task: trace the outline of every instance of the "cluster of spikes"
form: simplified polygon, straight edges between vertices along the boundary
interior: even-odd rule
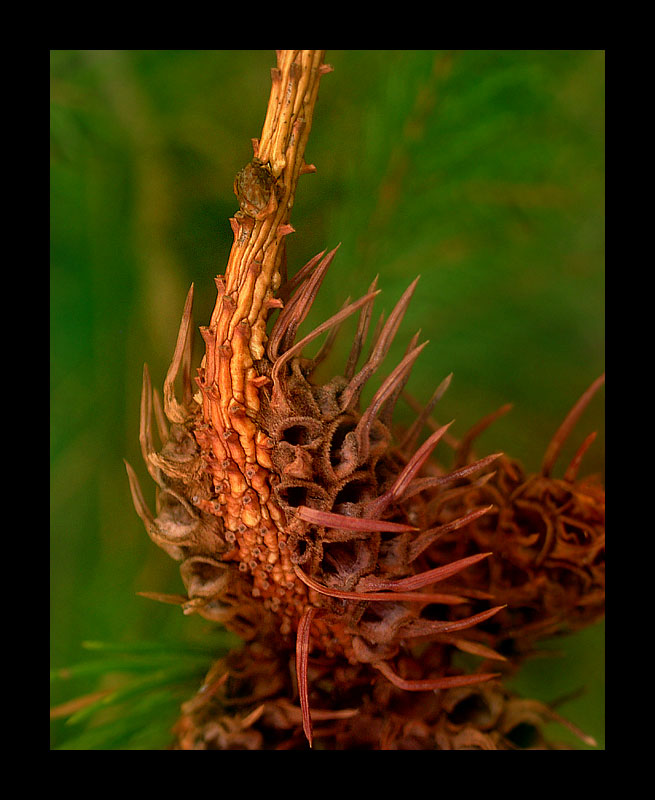
[[[431,414],[451,381],[447,376],[407,430],[393,431],[393,412],[424,344],[414,335],[400,361],[361,409],[362,391],[386,358],[418,282],[411,283],[386,319],[382,315],[369,338],[378,283],[300,339],[298,335],[337,250],[317,255],[280,289],[269,311],[280,310],[270,329],[265,354],[254,363],[259,412],[252,420],[259,445],[251,464],[217,463],[210,441],[219,434],[203,415],[203,399],[218,388],[207,384],[204,358],[194,383],[191,378],[192,288],[188,295],[174,357],[165,381],[162,404],[144,369],[140,440],[147,467],[158,487],[156,514],[148,509],[133,469],[126,465],[135,506],[152,540],[179,562],[186,595],[149,595],[226,626],[248,642],[243,653],[269,653],[265,688],[244,690],[242,677],[249,668],[222,665],[220,679],[206,682],[201,698],[180,720],[178,747],[199,749],[232,702],[261,711],[235,717],[232,723],[247,717],[249,730],[268,718],[272,703],[283,704],[286,722],[313,744],[313,719],[332,721],[327,735],[351,747],[364,718],[370,721],[372,698],[381,692],[395,715],[403,703],[389,699],[388,691],[446,707],[456,693],[483,685],[496,686],[526,642],[568,627],[577,628],[599,619],[604,605],[604,495],[598,485],[576,480],[581,460],[593,437],[587,437],[561,481],[549,476],[563,443],[603,378],[580,399],[549,446],[540,475],[526,477],[516,463],[499,452],[477,459],[471,450],[474,439],[508,407],[485,419],[458,442]],[[344,321],[357,316],[353,343],[342,374],[320,384],[313,378]],[[432,458],[440,441],[456,451],[450,470]],[[468,673],[458,664],[457,652],[479,657],[481,666]],[[417,719],[416,701],[408,699],[408,719],[394,722],[399,731]],[[312,358],[303,355],[307,346],[325,333],[326,341]],[[294,680],[273,677],[290,669],[285,653],[294,655]],[[422,739],[441,750],[439,735],[422,732]],[[207,685],[220,712],[209,713]],[[175,382],[182,375],[183,401],[176,399]],[[472,733],[460,748],[476,747]],[[153,411],[161,447],[154,443]],[[326,681],[341,688],[326,693]],[[426,426],[433,431],[419,444]],[[200,329],[207,343],[212,331]],[[254,520],[253,504],[263,510]],[[452,720],[435,710],[435,719]],[[366,742],[371,749],[391,749]]]

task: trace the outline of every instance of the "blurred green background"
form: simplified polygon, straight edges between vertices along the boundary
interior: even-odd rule
[[[393,51],[327,51],[335,72],[323,78],[306,156],[318,171],[301,179],[291,220],[297,232],[287,239],[290,274],[320,250],[342,244],[306,328],[335,312],[347,295],[360,296],[379,273],[378,311],[389,310],[416,273],[422,280],[384,369],[391,370],[417,328],[431,342],[417,363],[407,389],[423,403],[451,370],[454,381],[434,415],[442,422],[455,418],[454,433],[461,434],[482,416],[511,401],[515,407],[478,441],[479,454],[503,450],[537,470],[547,443],[571,405],[604,368],[604,51],[595,50]],[[56,669],[84,659],[83,640],[197,642],[209,634],[206,622],[137,596],[136,591],[180,592],[178,566],[150,542],[132,506],[122,458],[135,466],[151,504],[155,493],[142,463],[138,443],[138,413],[143,361],[148,362],[155,385],[160,385],[171,357],[186,291],[196,282],[195,323],[206,324],[215,300],[214,276],[223,271],[233,239],[228,220],[237,208],[232,189],[234,175],[252,156],[250,139],[259,135],[268,99],[274,51],[177,50],[51,51],[51,662]],[[560,709],[604,745],[604,626],[599,625],[551,646],[563,655],[529,663],[516,685],[528,696],[549,700],[584,686],[587,692]],[[604,473],[604,389],[589,406],[559,465],[561,471],[587,432],[600,433],[585,461],[586,472]],[[52,685],[53,705],[95,688],[98,680],[90,677]],[[350,328],[341,334],[327,369],[338,370],[349,347]],[[53,727],[53,746],[61,746],[69,732],[60,720]],[[412,418],[407,406],[400,404],[398,421]]]

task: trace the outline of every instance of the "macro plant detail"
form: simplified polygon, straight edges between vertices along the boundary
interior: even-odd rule
[[[363,389],[384,361],[417,285],[413,280],[390,313],[371,331],[378,282],[303,337],[297,335],[339,249],[319,253],[290,278],[286,276],[285,237],[293,231],[289,221],[299,175],[315,169],[303,161],[321,76],[330,71],[320,51],[278,51],[267,115],[251,161],[234,180],[239,209],[231,220],[234,242],[225,274],[216,278],[217,300],[209,325],[200,328],[206,351],[194,380],[191,368],[193,286],[188,294],[173,359],[163,387],[163,406],[144,368],[140,437],[143,457],[159,489],[155,514],[147,508],[133,469],[127,465],[134,502],[152,540],[179,562],[187,596],[164,599],[227,627],[246,641],[244,649],[216,663],[197,698],[186,704],[177,727],[177,749],[296,748],[319,737],[327,749],[502,749],[515,747],[510,734],[522,721],[557,717],[552,709],[507,695],[498,679],[519,661],[528,643],[565,625],[577,627],[599,618],[604,604],[604,504],[602,487],[575,480],[589,436],[561,481],[549,477],[559,449],[602,379],[578,402],[549,447],[541,474],[526,479],[519,465],[500,453],[473,458],[472,441],[496,415],[489,417],[455,445],[454,468],[447,470],[430,457],[451,426],[433,423],[431,413],[450,382],[444,379],[408,431],[394,431],[393,410],[425,345],[415,334],[402,359],[382,382],[365,409],[360,402]],[[356,315],[356,333],[343,373],[321,384],[312,379],[341,324]],[[492,722],[480,727],[452,710],[467,707],[495,709]],[[479,656],[483,666],[467,673],[455,664],[457,651]],[[312,358],[305,349],[322,335],[326,342]],[[419,445],[422,430],[431,424],[435,430]],[[153,415],[161,444],[154,443]],[[179,378],[183,400],[175,396]]]
[[[252,159],[234,178],[233,242],[226,267],[215,280],[216,305],[199,331],[204,353],[194,357],[195,311],[207,289],[194,274],[162,394],[154,370],[142,369],[139,446],[156,494],[152,507],[131,464],[125,463],[134,506],[151,540],[178,563],[184,593],[139,592],[145,597],[179,606],[184,614],[202,617],[208,636],[201,649],[149,656],[154,668],[167,670],[142,681],[144,687],[178,674],[186,682],[171,749],[567,749],[544,730],[556,722],[591,747],[595,741],[560,715],[558,703],[527,699],[508,688],[527,662],[539,655],[539,644],[597,622],[604,614],[604,489],[598,478],[584,475],[583,459],[596,434],[584,437],[573,458],[562,453],[578,440],[577,425],[605,379],[601,375],[581,396],[545,448],[541,468],[531,474],[511,455],[513,444],[476,451],[480,436],[511,409],[507,404],[462,434],[442,406],[451,401],[451,377],[435,376],[428,403],[412,398],[409,377],[430,354],[430,328],[406,336],[408,310],[423,302],[422,281],[409,272],[401,288],[360,268],[369,289],[339,300],[312,328],[307,324],[334,287],[334,268],[344,256],[340,235],[299,269],[287,265],[287,243],[298,238],[291,223],[297,189],[322,178],[305,159],[320,83],[334,80],[323,51],[278,51],[262,133],[252,141]],[[100,693],[56,710],[82,721],[104,702]],[[410,136],[425,114],[425,95],[418,95]],[[393,190],[392,168],[381,183]],[[345,338],[346,357],[333,358]]]

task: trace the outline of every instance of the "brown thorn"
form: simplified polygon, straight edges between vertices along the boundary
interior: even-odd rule
[[[411,638],[434,635],[467,629],[485,621],[496,614],[502,609],[508,607],[506,605],[501,605],[462,619],[453,621],[435,621],[424,619],[417,619],[401,627],[398,634],[403,638]]]
[[[362,348],[367,336],[371,318],[372,317],[373,301],[372,301],[361,309],[357,329],[349,355],[344,372],[344,376],[348,381],[352,380],[355,370]],[[374,292],[377,288],[378,276],[376,276],[369,287],[368,292]]]
[[[413,478],[417,474],[431,454],[438,443],[452,424],[452,422],[443,426],[431,435],[415,453],[398,476],[390,489],[368,505],[366,509],[367,513],[379,517],[391,503],[403,496]]]
[[[583,458],[589,448],[597,437],[597,432],[591,432],[585,439],[581,445],[567,468],[563,477],[564,481],[572,483],[575,482]]]
[[[296,507],[295,514],[304,521],[324,527],[342,530],[348,530],[364,532],[393,532],[398,533],[416,531],[416,527],[410,525],[372,518],[352,517],[302,506]]]
[[[395,580],[376,580],[372,588],[378,590],[405,591],[413,591],[444,580],[453,576],[484,559],[489,557],[493,553],[487,552],[459,559],[448,564],[401,579]]]
[[[404,391],[403,396],[408,405],[419,415],[423,409],[422,405],[410,394]],[[456,450],[459,446],[459,440],[450,434],[444,437],[444,441],[452,450]],[[429,417],[425,419],[425,423],[431,430],[436,430],[440,427],[440,423],[432,418]]]
[[[426,531],[420,534],[411,544],[409,550],[409,559],[410,563],[418,557],[428,547],[444,534],[458,529],[474,521],[494,508],[493,504],[488,506],[478,509],[452,521]]]
[[[569,729],[569,730],[586,744],[593,747],[597,747],[598,744],[595,738],[587,734],[573,723],[550,708],[545,707],[547,715],[555,722]]]
[[[297,293],[297,297],[293,297],[288,305],[289,310],[284,316],[287,324],[277,352],[283,352],[293,345],[299,327],[305,319],[316,297],[329,268],[340,245],[338,245],[324,257],[311,276],[304,283]]]
[[[373,352],[381,335],[385,322],[385,312],[383,311],[378,319],[372,335],[370,344],[369,353],[365,363],[369,362],[371,358]]]
[[[426,477],[413,481],[404,494],[404,498],[408,499],[423,491],[440,487],[461,479],[466,478],[475,472],[484,468],[503,455],[503,452],[490,455],[468,465],[443,476]]]
[[[413,449],[422,429],[437,403],[443,396],[447,390],[454,374],[452,372],[442,380],[429,401],[424,408],[423,408],[399,445],[399,450],[409,450]]]
[[[278,298],[269,297],[264,301],[264,305],[268,310],[277,309],[281,309],[285,307],[283,301]]]
[[[435,448],[444,435],[453,423],[452,421],[431,434],[428,438],[421,446],[411,458],[394,483],[391,490],[392,495],[392,499],[397,499],[403,495],[410,482],[420,470]]]
[[[184,407],[179,404],[175,397],[174,383],[176,379],[187,350],[187,339],[189,338],[194,286],[192,283],[186,299],[173,357],[164,382],[164,407],[166,415],[171,422],[183,423],[186,417]]]
[[[301,285],[293,295],[286,303],[271,331],[267,349],[270,359],[274,360],[292,344],[299,326],[304,319],[320,286],[332,259],[326,260],[330,254],[323,259],[324,250],[322,252],[310,260],[299,272],[293,280],[297,281],[302,275]]]
[[[156,592],[137,592],[136,594],[142,597],[167,604],[182,605],[188,601],[188,597],[174,594],[167,594]]]
[[[162,446],[167,442],[169,435],[169,430],[168,423],[165,416],[160,396],[156,389],[153,388],[152,395],[154,410],[158,433]]]
[[[300,703],[302,714],[303,730],[311,748],[313,743],[311,714],[309,708],[308,685],[308,664],[311,623],[318,609],[309,605],[302,615],[298,628],[296,642],[296,668]]]
[[[384,382],[375,394],[365,412],[361,416],[354,433],[359,445],[360,460],[367,459],[369,450],[369,435],[370,429],[382,405],[397,385],[411,369],[420,353],[428,343],[427,341],[416,347],[406,356],[402,360]]]
[[[605,381],[605,373],[602,373],[583,394],[567,415],[555,434],[547,449],[542,463],[541,474],[548,477],[555,463],[566,440],[582,414],[596,392]]]
[[[477,438],[494,422],[501,417],[506,414],[513,408],[513,404],[507,403],[495,411],[479,420],[464,436],[461,440],[457,449],[453,466],[458,467],[465,465],[469,456],[473,442]]]
[[[397,675],[386,662],[379,662],[372,665],[377,669],[392,683],[399,688],[409,691],[426,691],[451,688],[471,685],[491,680],[495,678],[500,677],[500,673],[486,673],[470,675],[450,676],[445,676],[440,678],[419,680],[410,680],[404,679]]]
[[[312,258],[297,272],[295,276],[282,285],[276,295],[283,300],[291,296],[296,289],[308,276],[313,270],[327,251],[323,250]]]
[[[316,354],[307,365],[307,374],[311,374],[328,355],[331,351],[337,336],[343,323],[340,324],[331,329],[328,335]],[[340,310],[342,310],[348,306],[351,301],[350,295],[343,304]]]
[[[144,499],[137,476],[130,464],[124,459],[126,469],[131,493],[136,512],[141,519],[148,530],[153,526],[155,522],[154,517],[150,511]]]
[[[140,407],[139,440],[143,459],[150,475],[157,482],[159,482],[158,470],[153,464],[150,459],[150,455],[155,452],[154,442],[153,444],[151,423],[152,417],[152,387],[148,367],[144,362],[142,381],[142,389]]]
[[[452,645],[461,651],[487,659],[492,660],[507,661],[508,659],[504,656],[491,648],[476,641],[446,634],[439,636],[439,641]]]
[[[398,399],[404,389],[407,382],[409,380],[410,372],[406,372],[404,376],[398,383],[396,387],[384,403],[379,413],[379,419],[389,429],[392,427],[393,415]],[[409,354],[417,345],[421,331],[419,329],[410,341],[404,355]]]
[[[407,592],[368,592],[346,591],[326,587],[306,575],[298,565],[294,565],[294,570],[299,579],[312,590],[320,594],[337,599],[361,602],[417,602],[425,604],[435,603],[446,604],[458,604],[462,602],[468,602],[464,596],[441,593]]]
[[[186,337],[182,363],[182,372],[183,404],[188,408],[190,408],[193,396],[193,386],[191,376],[191,366],[193,351],[192,313],[192,304],[191,302],[189,313],[189,328]],[[193,292],[193,283],[189,291]]]
[[[381,364],[389,349],[410,302],[420,276],[418,276],[405,291],[390,314],[372,348],[370,356],[360,371],[351,381],[342,394],[340,404],[342,412],[357,401],[366,382]]]
[[[278,380],[279,373],[283,365],[294,356],[300,352],[308,344],[323,333],[341,322],[356,311],[373,296],[380,292],[376,292],[371,295],[366,295],[331,317],[294,345],[276,359],[273,366],[271,376],[275,384]]]

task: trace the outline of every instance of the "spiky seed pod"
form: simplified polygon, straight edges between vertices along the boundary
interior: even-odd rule
[[[159,453],[153,444],[151,414],[154,403],[148,372],[144,372],[141,426],[142,450],[160,490],[156,516],[147,510],[133,471],[129,471],[135,503],[152,539],[181,563],[181,574],[188,593],[183,609],[220,622],[247,639],[279,638],[278,646],[296,648],[298,680],[307,733],[310,738],[306,668],[310,652],[364,664],[408,691],[421,691],[489,680],[495,673],[458,675],[447,665],[442,675],[403,679],[395,673],[394,660],[408,642],[464,631],[499,612],[497,604],[471,615],[440,621],[423,613],[438,603],[456,607],[468,602],[460,593],[435,591],[432,587],[490,556],[488,550],[434,569],[423,570],[414,545],[437,534],[426,493],[439,493],[462,473],[421,476],[432,452],[449,427],[443,425],[412,454],[396,446],[389,426],[394,404],[423,345],[412,342],[406,355],[380,386],[366,409],[359,408],[362,389],[386,356],[417,284],[413,281],[379,330],[361,367],[357,369],[377,291],[368,292],[297,342],[296,335],[336,251],[311,260],[302,279],[272,327],[266,352],[249,381],[257,390],[258,414],[249,417],[236,402],[227,407],[232,428],[217,430],[212,414],[223,395],[208,371],[233,384],[244,377],[221,365],[221,354],[210,346],[197,375],[200,392],[192,395],[188,370],[183,370],[185,402],[176,401],[172,387],[189,347],[192,293],[188,296],[173,362],[164,389],[164,411],[171,428],[158,416],[163,445]],[[358,312],[358,330],[345,374],[320,385],[311,380],[317,361],[302,356],[304,346]],[[497,455],[467,466],[466,474],[484,471]],[[237,346],[223,347],[226,359],[248,344],[234,331]],[[467,523],[471,514],[449,522],[449,530]],[[477,517],[489,509],[481,508],[472,513]]]
[[[478,627],[471,636],[508,655],[517,663],[517,655],[529,652],[536,641],[550,635],[578,630],[603,618],[605,607],[605,491],[597,478],[577,479],[582,457],[596,437],[595,433],[586,436],[561,478],[552,477],[551,473],[563,445],[590,400],[604,382],[602,374],[584,393],[568,414],[548,447],[539,473],[527,476],[519,463],[504,456],[495,462],[493,474],[483,481],[471,482],[455,498],[440,498],[438,516],[445,524],[451,518],[459,519],[468,509],[486,505],[493,506],[488,514],[472,520],[455,534],[447,533],[424,556],[435,565],[485,550],[493,550],[495,559],[477,564],[461,576],[461,582],[468,590],[489,593],[506,606],[494,619]],[[457,443],[455,464],[467,460],[473,436],[469,436]],[[468,606],[468,614],[476,611],[473,603]],[[490,423],[497,415],[492,415],[485,422]]]
[[[367,739],[372,749],[390,749],[399,742],[420,741],[439,749],[480,745],[465,736],[437,735],[442,701],[433,720],[422,724],[414,710],[417,699],[493,680],[500,673],[480,670],[466,675],[453,661],[457,649],[500,663],[504,657],[470,635],[504,608],[487,592],[456,581],[490,558],[490,548],[438,563],[431,559],[438,539],[483,519],[495,506],[477,500],[470,490],[483,484],[500,453],[460,464],[449,472],[430,458],[439,441],[448,439],[448,425],[441,426],[419,446],[422,425],[449,382],[447,377],[413,427],[399,439],[391,429],[394,406],[424,345],[414,336],[400,362],[382,382],[365,409],[360,404],[363,389],[382,364],[399,329],[417,281],[407,288],[386,320],[381,319],[366,348],[378,284],[300,339],[298,334],[337,251],[319,253],[287,281],[284,238],[294,230],[288,222],[298,176],[312,169],[303,158],[320,76],[331,69],[322,63],[323,51],[279,51],[262,138],[253,141],[254,159],[234,181],[240,208],[231,221],[234,242],[225,274],[216,278],[217,301],[208,325],[200,328],[206,349],[194,380],[191,374],[193,286],[188,294],[172,362],[164,383],[162,405],[144,369],[140,430],[141,451],[157,488],[155,513],[148,509],[133,468],[127,467],[134,503],[152,540],[178,561],[187,595],[160,598],[232,629],[247,641],[241,669],[232,667],[210,680],[186,708],[177,730],[179,749],[298,746],[299,730],[312,745],[314,720],[329,720],[344,744],[361,723],[384,731]],[[320,385],[313,377],[339,326],[357,314],[357,330],[343,373]],[[325,344],[312,359],[306,355],[305,347],[325,335]],[[392,708],[401,708],[401,739],[396,736]],[[464,495],[468,498],[458,511],[444,503]],[[292,732],[284,742],[270,732],[271,726]],[[468,613],[472,598],[482,606]],[[181,378],[181,401],[174,389]],[[361,730],[352,741],[367,740]]]
[[[518,697],[497,681],[446,689],[439,692],[408,692],[385,680],[371,681],[367,665],[342,663],[337,665],[315,659],[310,664],[314,737],[321,748],[327,750],[546,750],[571,748],[547,739],[544,732],[546,724],[555,722],[568,729],[588,744],[595,743],[544,703]],[[299,749],[304,740],[302,707],[290,700],[289,672],[280,653],[252,644],[215,664],[197,695],[182,706],[182,714],[176,725],[174,750]],[[430,643],[411,658],[405,658],[400,668],[407,674],[424,674],[443,667],[444,648]]]

